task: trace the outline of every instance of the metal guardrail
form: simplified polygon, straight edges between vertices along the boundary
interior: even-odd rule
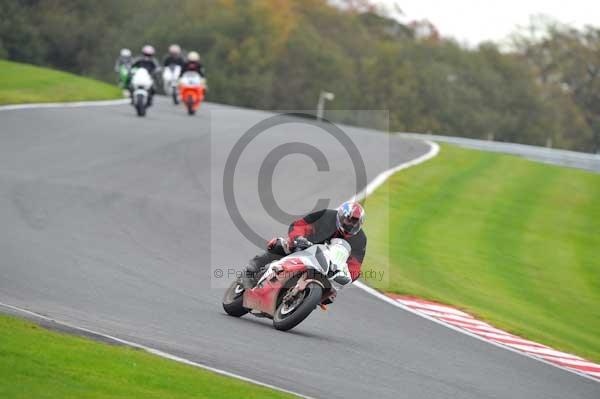
[[[538,162],[581,169],[598,173],[600,173],[600,154],[595,154],[556,149],[521,144],[482,140],[467,138],[447,136],[413,133],[397,133],[403,137],[418,139],[423,139],[453,144],[463,147],[468,148],[486,151],[502,153],[520,156]]]

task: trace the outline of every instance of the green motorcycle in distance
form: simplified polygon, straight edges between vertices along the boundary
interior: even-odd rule
[[[130,72],[130,65],[128,64],[123,64],[119,66],[118,75],[119,73],[119,79],[118,83],[120,88],[121,88],[127,91],[129,86],[131,77]]]

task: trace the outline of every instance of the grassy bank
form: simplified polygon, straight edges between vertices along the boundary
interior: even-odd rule
[[[0,315],[0,397],[5,399],[22,398],[162,398],[278,398],[291,397],[278,392],[157,357],[139,350],[99,343],[91,340],[49,331],[34,324],[16,318]]]
[[[495,324],[520,335],[600,361],[600,175],[577,170],[541,164],[510,156],[443,146],[439,157],[395,175],[367,201],[369,248],[365,266],[387,272],[384,282],[369,279],[368,283],[384,291],[415,295],[459,306]]]
[[[115,86],[102,82],[64,72],[4,60],[0,60],[0,104],[8,104],[75,101],[113,99],[122,97],[120,90]]]

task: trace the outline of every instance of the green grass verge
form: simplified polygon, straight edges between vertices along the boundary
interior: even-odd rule
[[[467,310],[492,323],[519,335],[600,361],[600,175],[577,170],[535,163],[516,157],[463,149],[444,145],[438,157],[395,175],[366,201],[369,247],[364,269],[380,270],[388,273],[382,283],[372,278],[366,282],[383,291],[414,295],[454,305]]]
[[[122,94],[119,88],[100,81],[50,69],[19,63],[4,60],[0,60],[0,104],[8,104],[75,101],[94,100],[102,100],[122,98]]]
[[[193,367],[180,364],[134,349],[100,343],[84,338],[53,332],[21,319],[0,315],[0,398],[6,399],[21,398],[112,398],[244,398],[288,398],[292,396]]]

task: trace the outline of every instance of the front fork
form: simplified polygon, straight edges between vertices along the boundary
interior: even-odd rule
[[[306,287],[309,283],[313,282],[321,286],[327,294],[323,296],[322,301],[329,299],[331,303],[335,297],[335,290],[326,290],[324,285],[321,281],[312,278],[308,278],[307,273],[303,273],[296,283],[294,287],[286,293],[282,299],[282,302],[288,304],[293,301],[300,292],[304,291]]]

